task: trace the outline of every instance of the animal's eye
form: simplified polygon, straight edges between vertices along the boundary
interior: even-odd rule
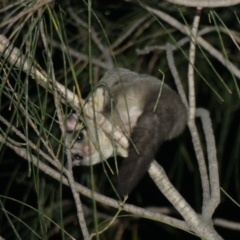
[[[74,154],[73,156],[74,160],[82,161],[83,160],[83,156],[80,154]]]
[[[77,138],[77,141],[82,141],[84,139],[84,135],[83,132],[80,132]]]

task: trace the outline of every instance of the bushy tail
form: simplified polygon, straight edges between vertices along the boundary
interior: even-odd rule
[[[157,151],[161,144],[165,139],[171,128],[172,123],[171,119],[165,119],[169,117],[163,114],[159,119],[159,116],[151,112],[145,112],[139,117],[136,125],[133,129],[131,136],[131,138],[135,146],[138,151],[138,154],[132,144],[130,144],[128,152],[128,158],[124,159],[121,167],[119,173],[119,193],[123,196],[128,195],[133,189],[144,175],[149,168],[150,164],[154,158]]]

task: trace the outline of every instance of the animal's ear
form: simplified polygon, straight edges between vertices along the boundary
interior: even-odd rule
[[[66,125],[66,131],[69,132],[74,132],[72,131],[76,130],[76,126],[78,122],[78,118],[76,114],[72,114],[67,118]]]

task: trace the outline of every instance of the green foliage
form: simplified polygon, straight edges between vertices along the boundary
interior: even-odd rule
[[[41,23],[46,35],[46,40],[53,63],[56,80],[71,90],[79,88],[83,97],[89,93],[106,70],[114,66],[128,68],[134,71],[153,75],[162,79],[162,71],[165,75],[165,82],[173,87],[175,86],[166,58],[165,44],[170,43],[177,47],[174,53],[174,60],[185,91],[188,92],[189,39],[169,22],[165,22],[147,11],[138,3],[119,1],[93,1],[90,10],[88,4],[84,1],[57,1],[48,5],[41,1],[1,1],[0,6],[0,31],[31,60],[31,64],[36,68],[39,64],[51,80],[53,74],[48,56],[45,50],[41,32]],[[37,168],[23,160],[3,144],[0,144],[0,181],[2,182],[0,194],[0,234],[8,239],[73,239],[81,239],[81,233],[77,227],[76,211],[70,190],[58,182],[48,177]],[[39,160],[48,164],[38,150],[48,151],[41,138],[45,141],[61,162],[65,163],[63,138],[60,131],[52,91],[39,85],[33,78],[30,72],[26,73],[20,68],[13,66],[5,58],[0,58],[0,111],[2,116],[38,147],[34,148],[0,121],[0,135],[14,139],[17,146],[26,148],[28,153],[35,154]],[[212,54],[198,43],[195,64],[195,85],[197,106],[205,107],[211,114],[216,139],[221,185],[236,201],[240,201],[239,156],[240,135],[239,118],[239,77],[220,63]],[[164,144],[159,155],[159,161],[164,167],[173,183],[194,208],[201,210],[201,187],[197,166],[188,131],[179,140]],[[231,61],[238,69],[239,65],[239,10],[237,6],[226,9],[206,9],[202,11],[199,30],[206,41],[221,52],[226,62]],[[100,235],[98,239],[145,239],[151,235],[148,226],[152,227],[152,232],[182,239],[191,239],[188,234],[161,224],[150,221],[123,217],[117,219],[107,231]],[[146,176],[130,197],[129,201],[140,206],[169,205],[161,195],[156,194],[151,180]],[[94,216],[98,218],[99,230],[103,229],[111,220],[116,212],[108,207],[97,204],[98,214],[93,208],[91,199],[83,198],[87,223],[90,231],[96,231]],[[153,7],[170,15],[190,29],[196,9],[179,7],[163,2]],[[102,165],[94,167],[94,190],[116,197],[103,171]],[[77,181],[90,188],[92,187],[88,168],[74,169]],[[223,196],[225,202],[220,207],[219,216],[229,217],[223,210],[230,201]],[[62,113],[68,115],[72,108],[63,104]],[[185,37],[186,42],[178,46]],[[205,141],[201,140],[205,149]],[[155,46],[154,50],[148,50]]]

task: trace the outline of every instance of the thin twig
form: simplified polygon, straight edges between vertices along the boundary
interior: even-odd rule
[[[112,49],[113,49],[117,47],[131,35],[142,23],[150,17],[150,15],[148,14],[144,16],[139,19],[134,23],[131,26],[125,33],[121,36],[111,45]]]
[[[215,140],[213,131],[212,126],[211,119],[207,110],[202,108],[198,108],[196,111],[196,116],[200,117],[202,122],[206,143],[208,156],[209,168],[208,166],[209,172],[210,183],[211,191],[211,196],[209,200],[203,209],[203,210],[202,214],[204,219],[211,219],[211,218],[213,214],[220,202],[220,190],[219,177],[218,164],[217,157]]]
[[[188,110],[188,103],[186,95],[181,82],[177,69],[175,63],[173,55],[173,50],[174,46],[168,43],[166,46],[166,53],[168,64],[169,67],[174,79],[177,89],[182,101]]]
[[[213,221],[216,226],[219,226],[224,228],[229,229],[236,231],[240,231],[240,222],[235,222],[228,220],[217,218],[216,217]]]
[[[50,91],[52,91],[52,85],[50,84],[52,81],[43,70],[35,67],[31,63],[31,59],[29,59],[23,54],[17,48],[13,46],[5,36],[0,34],[0,56],[2,55],[8,62],[20,68],[25,72],[30,74],[37,82],[39,84]],[[94,119],[94,114],[95,114],[96,118],[96,124],[104,130],[108,135],[113,136],[117,143],[121,145],[122,147],[127,148],[128,146],[128,141],[120,130],[116,128],[99,113],[94,113],[93,112],[92,108],[85,104],[85,112],[86,116],[90,119]],[[79,111],[82,109],[79,107],[84,105],[84,101],[80,99],[73,93],[67,89],[61,84],[57,82],[56,87],[58,92],[61,96],[61,101],[64,103],[69,103],[75,110]]]
[[[5,12],[12,8],[22,4],[21,2],[17,2],[10,4],[5,7],[0,9],[0,13],[4,13]]]
[[[188,75],[188,83],[189,97],[188,102],[189,100],[189,123],[195,121],[196,100],[195,97],[195,89],[194,70],[195,61],[196,47],[196,37],[197,35],[200,18],[200,11],[199,9],[197,13],[194,17],[192,29],[189,53]]]
[[[0,122],[2,122],[4,124],[19,137],[26,143],[28,143],[31,148],[36,151],[37,151],[40,156],[41,156],[51,164],[59,170],[63,169],[62,168],[62,165],[56,157],[54,154],[52,158],[44,152],[30,140],[26,139],[25,135],[20,132],[16,127],[9,123],[6,119],[1,116],[0,117]],[[9,142],[14,145],[18,146],[18,144],[13,140],[12,140],[8,137],[6,137],[8,142]]]
[[[230,61],[224,58],[223,54],[216,49],[210,44],[206,41],[200,36],[197,36],[196,39],[197,43],[206,50],[215,58],[220,62],[231,72],[237,77],[240,79],[240,70]],[[158,17],[165,21],[165,22],[169,24],[180,31],[181,32],[190,37],[191,36],[191,32],[189,30],[186,26],[182,24],[174,18],[166,13],[156,9],[150,8],[152,7],[145,6],[145,8],[149,11],[153,13]]]
[[[49,41],[52,46],[62,50],[63,51],[67,53],[73,57],[77,58],[78,60],[85,61],[89,62],[89,57],[86,55],[82,53],[78,52],[78,51],[64,45],[54,40],[49,40]],[[92,58],[92,63],[96,66],[100,67],[107,70],[111,69],[111,66],[108,64],[99,60],[100,59]]]
[[[144,55],[157,50],[157,51],[161,51],[169,49],[167,43],[166,45],[158,46],[160,45],[152,46],[148,46],[142,49],[136,49],[137,56],[138,55]],[[224,33],[228,35],[232,40],[236,47],[240,50],[240,48],[238,44],[240,43],[240,37],[236,36],[238,35],[238,32],[231,30],[227,28],[227,29],[224,27],[219,26],[221,27],[218,27],[219,31]],[[175,51],[187,43],[190,42],[190,38],[188,37],[184,37],[175,43],[171,45],[171,50],[174,51]],[[202,36],[209,33],[214,32],[216,31],[216,27],[211,27],[211,26],[209,27],[205,27],[202,29],[198,31],[197,36]]]
[[[196,233],[197,235],[209,240],[218,240],[222,239],[220,235],[215,231],[213,227],[206,222],[202,221],[202,220],[194,211],[191,207],[184,199],[174,187],[170,182],[165,172],[161,166],[155,161],[151,164],[149,171],[150,176],[154,179],[155,184],[161,189],[161,191],[179,212],[185,220],[190,229]]]
[[[192,31],[191,38],[189,54],[188,76],[189,94],[189,118],[188,123],[189,129],[191,134],[195,152],[197,157],[202,186],[203,192],[203,204],[202,209],[205,209],[208,202],[210,198],[210,189],[208,176],[206,164],[204,156],[199,137],[197,129],[195,122],[196,100],[195,99],[195,90],[194,67],[195,62],[196,44],[196,39],[200,18],[200,14],[201,8],[200,10],[198,9],[193,21]]]
[[[235,5],[240,3],[240,0],[165,0],[167,1],[177,5],[183,5],[189,7],[197,7],[206,8],[223,7],[227,7]]]
[[[23,105],[19,100],[20,98],[16,91],[15,92],[13,88],[8,81],[7,82],[7,83],[9,87],[12,92],[12,93],[16,100],[16,102],[19,102],[19,108],[27,117],[27,112],[26,114],[27,109],[25,109]],[[50,147],[48,142],[46,141],[41,137],[40,140],[46,149],[49,154],[54,160],[60,164],[59,160],[56,158],[54,153]],[[27,118],[28,122],[37,136],[40,136],[40,133],[36,125],[31,118]],[[8,126],[9,129],[10,125],[6,120],[4,121],[2,120],[4,124]]]
[[[31,154],[27,152],[25,148],[22,148],[15,146],[9,142],[0,134],[0,143],[3,143],[14,151],[25,160],[29,161],[31,160],[33,164],[46,174],[55,179],[62,182],[64,185],[69,186],[69,183],[66,177],[59,172],[53,169],[49,166],[38,160],[38,158]],[[170,217],[164,215],[158,212],[154,212],[129,204],[124,204],[123,209],[124,210],[137,216],[150,219],[153,219],[157,221],[164,222],[181,229],[190,230],[188,226],[186,225],[184,221],[180,220]],[[75,185],[78,192],[90,198],[94,197],[94,199],[98,202],[117,209],[119,208],[119,202],[116,200],[95,192],[80,184],[75,182]]]
[[[111,52],[109,48],[109,47],[103,45],[103,44],[99,38],[97,33],[96,32],[92,27],[91,29],[91,37],[93,41],[96,45],[100,51],[101,51],[107,62],[107,64],[109,68],[110,69],[114,67],[113,61],[111,56]],[[81,19],[77,16],[71,7],[68,7],[67,9],[69,13],[73,18],[76,22],[78,24],[82,26],[88,30],[89,28],[88,24],[86,23]]]
[[[53,87],[53,94],[54,98],[55,108],[56,109],[60,128],[65,141],[65,145],[68,146],[66,142],[66,133],[65,120],[63,116],[63,114],[60,107],[61,99],[60,101],[60,96],[57,91],[57,82],[55,76],[55,72],[53,66],[51,55],[50,51],[48,47],[47,40],[43,24],[43,20],[41,20],[40,23],[40,32],[44,47],[47,54],[48,59],[49,69],[52,81]],[[70,148],[66,149],[67,153],[68,165],[68,171],[66,172],[70,187],[74,198],[75,204],[77,211],[77,215],[79,223],[83,236],[85,240],[89,240],[90,238],[90,234],[89,234],[83,211],[82,202],[81,204],[80,194],[78,194],[75,187],[75,183],[73,175],[72,166],[72,162]]]
[[[4,27],[4,26],[17,21],[25,15],[30,13],[32,14],[36,11],[37,11],[41,8],[49,3],[53,2],[51,1],[53,0],[40,0],[42,1],[37,1],[37,4],[30,8],[26,10],[20,12],[19,14],[12,18],[7,20],[0,24],[0,28]]]

